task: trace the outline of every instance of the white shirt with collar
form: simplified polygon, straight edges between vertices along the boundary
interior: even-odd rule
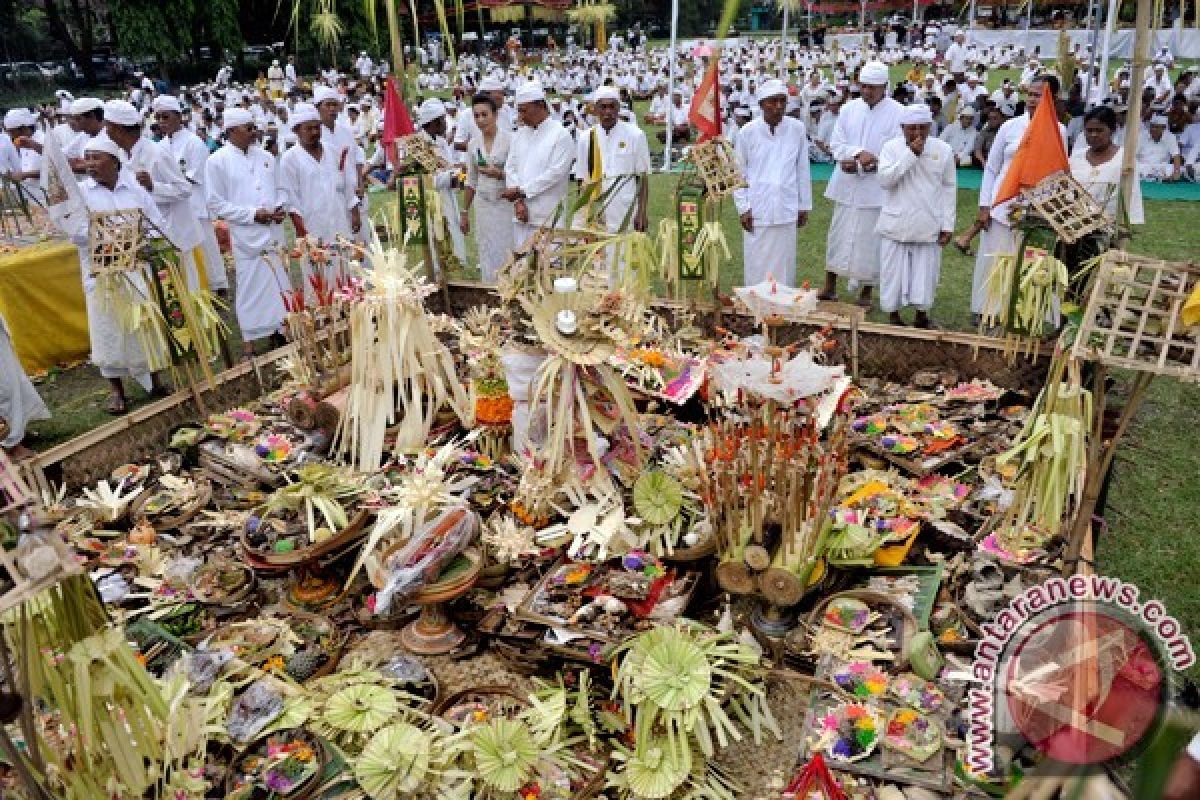
[[[558,121],[548,117],[535,128],[523,124],[512,136],[509,159],[506,165],[506,187],[518,188],[524,193],[531,226],[541,226],[550,221],[566,197],[575,156],[575,143],[570,134]]]
[[[734,191],[734,199],[739,215],[751,210],[756,227],[796,223],[799,212],[812,210],[812,197],[807,135],[804,123],[786,115],[773,130],[761,117],[749,122],[738,130],[735,152],[749,186]]]
[[[616,232],[628,216],[632,222],[631,210],[637,202],[639,182],[630,176],[646,176],[651,169],[648,144],[645,134],[638,126],[618,119],[611,129],[606,131],[599,123],[577,136],[577,147],[575,163],[575,177],[580,180],[587,180],[589,168],[589,155],[593,134],[598,140],[604,179],[602,191],[607,192],[621,179],[620,187],[608,195],[604,216],[609,232]]]

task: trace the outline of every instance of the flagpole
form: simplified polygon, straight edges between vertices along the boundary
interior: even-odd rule
[[[787,36],[789,20],[789,12],[791,0],[784,0],[783,5],[783,14],[781,38],[781,50],[780,69],[781,75],[786,81],[787,61]]]
[[[1118,0],[1109,0],[1105,22],[1105,30],[1101,52],[1101,67],[1099,79],[1105,87],[1104,96],[1108,95],[1108,77],[1109,60],[1112,36],[1118,14]],[[1130,86],[1141,85],[1141,77],[1135,85],[1131,74]]]
[[[667,101],[665,143],[663,172],[669,173],[671,168],[671,156],[673,133],[672,109],[674,108],[673,100],[677,67],[677,39],[679,0],[672,0],[670,36],[668,92]]]

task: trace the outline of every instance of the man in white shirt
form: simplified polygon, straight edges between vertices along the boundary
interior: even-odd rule
[[[233,249],[237,285],[236,312],[243,339],[243,352],[246,357],[253,355],[254,341],[278,335],[286,313],[282,293],[290,288],[290,279],[278,252],[284,242],[281,224],[285,216],[284,198],[278,184],[275,158],[256,144],[253,118],[246,110],[233,108],[224,111],[224,127],[228,143],[210,157],[206,166],[206,184],[210,213],[227,222]]]
[[[44,203],[45,196],[40,186],[41,160],[43,134],[37,130],[37,118],[28,108],[14,108],[5,113],[3,120],[4,131],[0,134],[0,174],[9,174],[13,180],[19,181],[24,191],[38,203]]]
[[[374,65],[373,61],[368,55],[366,51],[361,51],[358,58],[355,63],[355,67],[360,78],[365,80],[371,77],[373,73]]]
[[[566,196],[575,155],[575,144],[571,136],[550,114],[542,85],[532,81],[521,86],[516,95],[517,109],[521,127],[514,133],[505,170],[506,190],[500,195],[514,205],[514,240],[518,250],[523,250],[532,234],[557,218]]]
[[[883,199],[878,180],[878,153],[884,142],[899,135],[900,103],[887,96],[888,68],[881,62],[873,61],[863,66],[859,75],[861,96],[847,103],[839,113],[831,141],[833,157],[837,163],[824,195],[835,204],[827,241],[825,284],[821,294],[822,299],[833,300],[837,299],[837,277],[841,276],[861,286],[858,304],[870,308],[872,286],[878,282],[880,252],[879,239],[874,233]]]
[[[1200,161],[1200,119],[1187,126],[1178,138],[1178,142],[1185,171],[1190,180],[1197,180],[1197,165]]]
[[[957,83],[963,83],[965,76],[968,59],[968,50],[965,44],[965,32],[960,29],[955,31],[952,44],[947,48],[944,57],[946,67]]]
[[[284,89],[285,93],[290,93],[299,83],[295,62],[295,55],[289,55],[287,59],[287,63],[284,68]]]
[[[1139,177],[1145,180],[1172,182],[1179,180],[1182,166],[1181,151],[1175,135],[1167,130],[1168,121],[1164,115],[1157,114],[1151,117],[1148,132],[1140,141],[1137,150],[1137,165]]]
[[[598,123],[578,136],[575,163],[575,178],[587,182],[595,166],[592,155],[594,141],[599,152],[602,181],[601,195],[606,195],[604,206],[599,212],[606,229],[612,234],[627,229],[645,232],[647,228],[648,174],[650,170],[650,155],[645,134],[637,125],[619,119],[621,102],[618,90],[610,86],[603,86],[595,92],[593,104]]]
[[[739,130],[735,152],[748,186],[734,191],[734,199],[743,231],[745,285],[752,286],[772,278],[789,287],[795,285],[797,228],[806,224],[812,205],[812,199],[807,137],[804,124],[795,118],[785,116],[788,94],[785,86],[780,80],[767,80],[758,90],[758,102],[763,114]]]
[[[348,203],[345,194],[338,189],[341,179],[334,155],[323,146],[320,116],[315,107],[306,103],[297,104],[288,122],[297,137],[297,144],[286,151],[279,160],[278,184],[283,196],[285,209],[292,217],[297,236],[312,236],[327,244],[332,244],[340,237],[349,238],[351,234]]]
[[[193,188],[169,153],[143,134],[143,120],[141,114],[128,101],[110,100],[104,106],[107,135],[125,151],[127,165],[139,184],[152,196],[165,224],[163,232],[180,250],[180,262],[185,272],[189,287],[194,290],[201,285],[194,252],[200,243],[200,232],[191,208],[190,196]]]
[[[904,107],[900,119],[902,135],[884,143],[879,156],[879,178],[883,200],[876,231],[881,238],[880,307],[895,325],[905,324],[899,313],[901,308],[911,306],[916,309],[914,325],[920,328],[933,327],[928,315],[934,301],[940,273],[941,251],[953,235],[956,205],[956,173],[954,153],[949,145],[931,136],[932,116],[928,107],[919,104]]]
[[[467,248],[457,201],[458,171],[453,166],[439,170],[431,176],[433,187],[438,193],[444,224],[451,238],[451,244],[454,257],[464,266],[467,259]],[[427,98],[418,109],[416,125],[432,143],[437,154],[449,165],[453,165],[453,152],[446,139],[447,117],[445,104],[439,98]]]
[[[207,195],[204,182],[207,162],[210,154],[207,145],[194,133],[184,128],[182,120],[182,107],[175,96],[161,95],[155,98],[152,108],[162,136],[159,145],[179,167],[182,174],[192,186],[189,200],[192,214],[195,218],[200,238],[199,247],[209,288],[225,299],[228,293],[229,283],[224,261],[214,231],[207,206]]]
[[[1154,95],[1151,105],[1157,108],[1165,108],[1169,102],[1173,89],[1172,81],[1163,63],[1155,63],[1152,72],[1145,80],[1144,88],[1153,89]]]
[[[979,110],[979,105],[978,101],[981,96],[986,97],[988,94],[985,87],[980,84],[978,77],[974,72],[969,72],[966,76],[964,84],[958,84],[958,89],[961,104],[971,106]]]
[[[314,104],[321,118],[323,146],[328,149],[342,178],[339,189],[346,201],[346,208],[350,209],[350,228],[356,234],[361,228],[361,212],[359,206],[359,170],[358,149],[352,129],[339,118],[342,106],[341,95],[329,87],[317,86],[314,93]]]
[[[1015,253],[1017,242],[1010,218],[1011,200],[996,206],[994,201],[1034,114],[1042,99],[1043,85],[1047,87],[1051,99],[1057,97],[1059,85],[1056,75],[1034,77],[1029,89],[1025,113],[1001,124],[990,149],[981,182],[977,223],[983,230],[974,268],[971,307],[972,313],[976,318],[984,312],[987,298],[987,280],[996,255]],[[1066,129],[1060,122],[1059,127],[1066,151]]]
[[[958,166],[970,166],[972,162],[972,152],[977,132],[974,125],[975,117],[975,109],[970,106],[965,106],[959,110],[958,120],[948,125],[938,138],[951,147]]]
[[[833,162],[832,147],[832,136],[843,101],[842,94],[833,94],[829,98],[825,108],[816,125],[815,133],[811,137],[810,160],[817,163],[829,163]]]

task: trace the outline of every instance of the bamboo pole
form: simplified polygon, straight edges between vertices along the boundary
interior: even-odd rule
[[[393,75],[400,78],[402,86],[406,89],[406,74],[398,11],[396,6],[397,0],[385,0],[385,5],[387,12],[387,17],[390,47],[392,56]]]
[[[1136,23],[1133,59],[1130,69],[1130,98],[1123,144],[1123,158],[1120,188],[1120,208],[1130,208],[1134,182],[1137,178],[1136,169],[1136,158],[1141,125],[1143,72],[1148,62],[1149,30],[1153,0],[1137,0]],[[1127,246],[1131,235],[1129,226],[1120,226],[1118,234],[1117,247],[1124,250]]]

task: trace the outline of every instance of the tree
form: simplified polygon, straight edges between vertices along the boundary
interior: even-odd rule
[[[237,16],[237,0],[171,0],[170,4],[155,0],[108,0],[118,52],[131,59],[154,58],[162,77],[167,78],[168,65],[185,60],[195,60],[196,50],[202,44],[210,45],[215,51],[240,48],[242,39]]]
[[[44,12],[50,35],[63,46],[69,56],[82,71],[86,82],[95,83],[95,70],[92,59],[96,44],[96,37],[103,27],[92,0],[38,0],[39,6]]]

